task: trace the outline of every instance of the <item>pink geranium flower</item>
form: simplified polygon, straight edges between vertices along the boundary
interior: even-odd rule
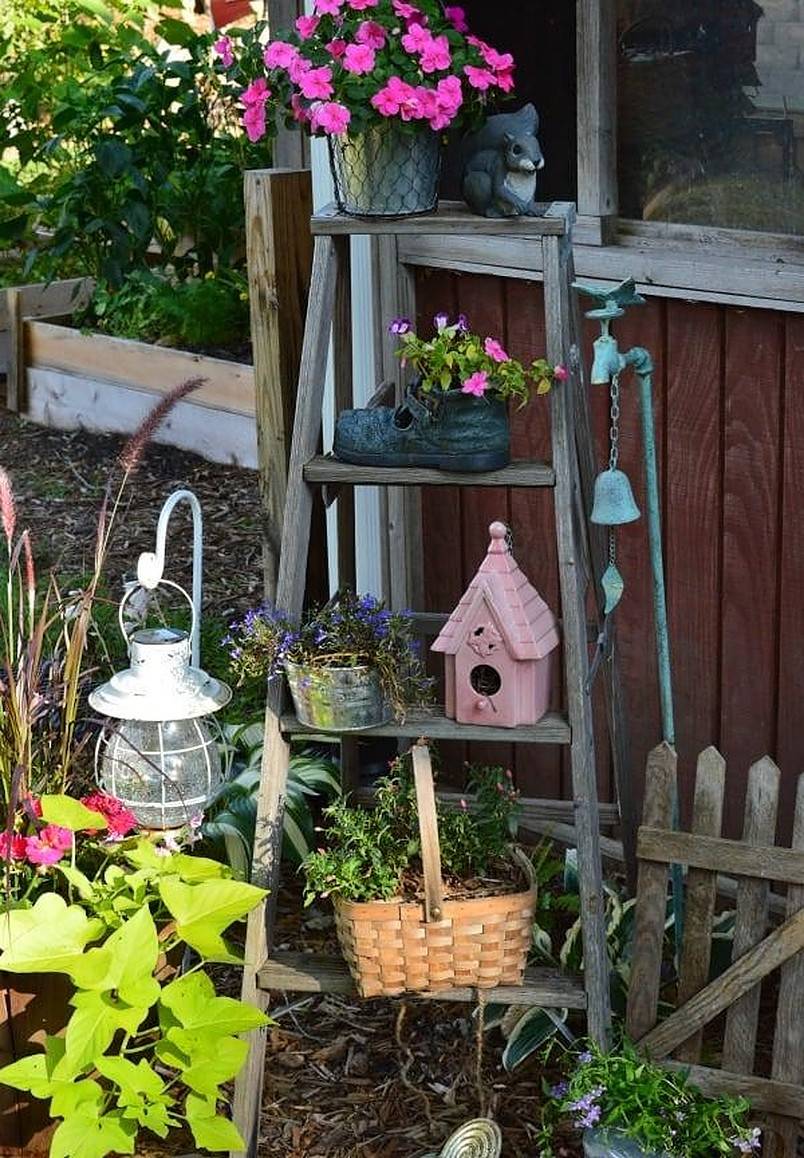
[[[380,49],[384,46],[386,38],[386,32],[382,25],[374,21],[367,20],[361,23],[358,28],[355,35],[356,42],[360,44],[365,44],[376,50]]]
[[[375,109],[382,115],[387,117],[398,115],[406,122],[421,116],[421,109],[415,88],[396,76],[390,76],[385,87],[372,96],[370,102]]]
[[[464,33],[468,31],[468,26],[463,8],[458,6],[446,6],[444,9],[444,14],[446,18],[458,32]]]
[[[315,106],[311,115],[311,127],[313,131],[322,130],[329,135],[336,135],[345,132],[351,120],[351,114],[348,108],[337,102],[324,102]]]
[[[361,75],[371,72],[375,65],[375,53],[374,49],[365,44],[349,44],[345,50],[342,61],[343,68],[352,74]]]
[[[444,70],[449,68],[451,64],[451,57],[448,40],[445,34],[432,38],[420,55],[420,66],[423,72],[428,73]]]
[[[334,59],[340,59],[344,54],[348,43],[344,40],[339,38],[334,38],[325,46]]]
[[[327,100],[333,95],[332,72],[329,67],[324,66],[317,68],[311,68],[300,76],[298,84],[302,94],[309,99],[316,99]]]
[[[219,38],[213,45],[213,51],[220,57],[223,67],[227,69],[231,67],[234,62],[234,55],[232,49],[232,42],[230,38],[224,35]]]
[[[0,859],[5,861],[14,860],[21,860],[25,858],[26,854],[26,838],[18,834],[3,832],[0,836]]]
[[[300,37],[304,40],[309,39],[315,32],[320,21],[320,16],[299,16],[295,22],[295,26]]]
[[[316,0],[315,8],[315,12],[321,15],[330,15],[337,16],[343,6],[344,0]]]
[[[461,392],[478,397],[482,397],[487,389],[489,384],[487,371],[477,371],[465,380],[461,388]]]
[[[72,846],[73,835],[69,830],[57,825],[46,825],[37,835],[25,838],[25,856],[31,864],[50,865],[58,862]]]
[[[495,361],[499,363],[505,362],[509,360],[508,354],[497,340],[488,336],[484,343],[484,347],[485,353]]]
[[[470,65],[465,65],[464,71],[472,87],[481,91],[485,91],[496,84],[496,79],[493,73],[489,70]]]
[[[104,793],[95,793],[81,798],[81,802],[86,807],[101,814],[107,820],[107,831],[111,836],[123,837],[138,827],[138,822],[135,816],[124,805],[120,800]]]
[[[299,56],[298,47],[282,41],[273,41],[266,46],[262,56],[266,67],[288,69],[292,63],[296,61]]]

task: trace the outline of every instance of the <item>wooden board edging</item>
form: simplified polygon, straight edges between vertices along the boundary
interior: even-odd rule
[[[0,331],[5,331],[9,325],[8,294],[12,288],[18,296],[21,315],[26,318],[36,318],[68,315],[87,304],[94,287],[94,279],[79,277],[48,282],[21,285],[0,290]]]
[[[39,321],[25,321],[24,328],[26,370],[47,369],[163,395],[187,378],[201,376],[208,380],[192,397],[192,405],[254,417],[255,409],[253,367],[193,353],[100,334],[86,334],[72,328]]]

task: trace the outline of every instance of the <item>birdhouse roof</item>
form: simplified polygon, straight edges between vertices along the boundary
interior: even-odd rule
[[[508,549],[504,524],[495,521],[489,528],[491,539],[487,554],[460,601],[430,649],[448,654],[456,654],[477,625],[477,614],[484,605],[491,614],[511,656],[518,660],[542,659],[558,645],[559,639],[554,614],[527,579]]]

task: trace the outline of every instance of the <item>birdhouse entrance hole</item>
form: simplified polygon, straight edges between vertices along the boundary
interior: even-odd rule
[[[475,692],[484,696],[492,696],[499,692],[502,682],[499,672],[489,665],[483,664],[474,667],[470,673],[470,683]]]

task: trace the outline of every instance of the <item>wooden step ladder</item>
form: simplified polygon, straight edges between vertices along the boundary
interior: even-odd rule
[[[594,739],[588,676],[587,588],[602,566],[605,545],[588,541],[585,512],[591,499],[594,465],[587,398],[578,346],[579,317],[572,288],[573,262],[571,239],[574,205],[552,202],[540,218],[488,221],[446,204],[434,215],[389,221],[352,219],[330,208],[313,217],[314,254],[291,451],[276,604],[294,617],[302,610],[314,488],[323,485],[328,501],[337,493],[339,582],[355,583],[354,485],[387,487],[388,593],[392,607],[412,607],[419,583],[421,544],[415,532],[420,485],[549,487],[553,489],[562,611],[566,715],[549,714],[535,725],[516,729],[461,725],[437,712],[410,713],[405,723],[372,728],[362,735],[559,744],[570,747],[585,967],[582,980],[549,968],[529,968],[523,986],[494,990],[494,1001],[586,1010],[589,1035],[604,1044],[610,1028],[609,975],[604,924]],[[336,409],[352,406],[351,382],[350,234],[374,234],[379,282],[377,324],[396,315],[415,316],[413,272],[404,260],[403,241],[421,237],[438,247],[439,267],[478,270],[480,250],[492,275],[496,240],[535,247],[542,255],[548,361],[569,367],[570,380],[557,384],[551,395],[552,464],[523,461],[487,474],[458,475],[428,469],[356,467],[319,454],[326,369],[332,339]],[[267,1009],[268,990],[354,993],[345,962],[302,954],[272,952],[290,739],[306,731],[284,707],[282,691],[272,686],[267,704],[262,776],[255,841],[253,881],[269,890],[268,901],[250,916],[243,998]],[[266,1042],[265,1031],[252,1034],[249,1060],[236,1084],[234,1115],[247,1144],[247,1158],[256,1158]],[[624,733],[619,718],[616,673],[609,657],[603,665],[610,711],[613,761],[622,808],[631,798],[625,783]],[[442,1000],[477,1000],[474,988],[425,995]],[[354,738],[342,741],[343,768],[354,767]],[[400,384],[399,371],[386,351],[384,370]]]

